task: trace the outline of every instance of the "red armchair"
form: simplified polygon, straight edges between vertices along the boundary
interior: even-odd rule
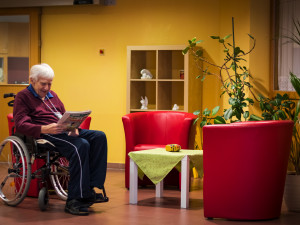
[[[204,171],[203,190],[204,216],[208,218],[222,218],[240,220],[261,220],[277,218],[280,216],[284,187],[293,129],[293,121],[260,121],[258,122],[245,122],[222,125],[216,125],[204,126],[203,131],[203,166]]]
[[[164,148],[168,144],[180,144],[182,149],[189,149],[189,140],[191,127],[196,116],[190,113],[173,111],[152,111],[150,112],[140,112],[128,114],[122,117],[125,134],[126,143],[125,168],[125,187],[129,189],[129,160],[128,153],[132,151],[137,151],[156,148]],[[179,186],[179,173],[174,169],[166,178],[164,184],[175,185]],[[148,178],[144,177],[143,181],[139,180],[139,184],[142,185],[150,183],[149,181],[142,182]]]

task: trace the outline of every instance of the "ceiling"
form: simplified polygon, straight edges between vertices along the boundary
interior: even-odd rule
[[[0,3],[0,8],[4,8],[23,7],[34,7],[53,6],[58,6],[73,5],[74,0],[1,0]],[[116,4],[116,0],[93,0],[93,5],[102,5],[106,6],[110,5],[114,5]],[[79,0],[80,3],[84,4],[85,1],[83,0]]]

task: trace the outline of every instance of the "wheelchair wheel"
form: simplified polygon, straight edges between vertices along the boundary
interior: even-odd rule
[[[41,211],[45,211],[47,209],[49,202],[49,196],[48,191],[46,187],[43,187],[39,192],[38,201],[39,207]]]
[[[63,157],[60,157],[55,161],[51,167],[51,174],[50,179],[55,191],[59,198],[66,201],[68,196],[67,190],[68,186],[69,178],[69,169],[68,171],[69,164],[68,160]]]
[[[7,205],[11,206],[15,206],[22,202],[26,195],[28,191],[30,185],[31,177],[31,165],[30,156],[28,152],[27,148],[24,143],[21,139],[15,136],[8,136],[0,145],[0,197]]]

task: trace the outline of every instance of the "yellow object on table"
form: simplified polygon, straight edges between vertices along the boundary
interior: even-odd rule
[[[166,150],[166,151],[171,152],[179,152],[181,148],[181,146],[177,144],[170,144],[165,146]]]

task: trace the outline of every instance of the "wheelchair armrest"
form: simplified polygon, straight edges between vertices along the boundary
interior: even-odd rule
[[[40,153],[43,152],[48,151],[46,150],[56,151],[57,153],[56,146],[54,144],[49,141],[45,139],[36,139],[37,146]]]
[[[55,147],[55,145],[49,141],[45,139],[37,139],[36,142],[37,144],[42,145],[48,144],[49,145],[53,147]]]

